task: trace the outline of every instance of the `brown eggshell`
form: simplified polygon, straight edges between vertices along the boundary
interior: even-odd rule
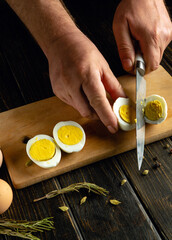
[[[13,193],[11,188],[9,184],[5,181],[1,179],[0,180],[0,214],[4,213],[10,206],[12,202],[13,198]]]
[[[0,168],[2,165],[3,159],[3,155],[1,149],[0,150]]]

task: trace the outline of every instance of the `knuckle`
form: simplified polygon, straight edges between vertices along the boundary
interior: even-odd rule
[[[102,102],[102,96],[97,95],[97,96],[92,97],[90,100],[90,105],[95,109],[99,108]]]
[[[150,32],[150,36],[154,45],[157,46],[158,46],[160,34],[160,30],[157,28],[155,29]]]
[[[158,62],[153,62],[155,63],[151,64],[150,69],[150,71],[155,71],[157,68],[158,70],[159,64]]]
[[[80,111],[80,113],[83,118],[87,118],[91,119],[92,117],[92,113],[89,111]]]
[[[165,29],[163,34],[164,36],[165,43],[166,42],[170,42],[172,39],[172,29],[168,29],[170,28],[166,29]]]

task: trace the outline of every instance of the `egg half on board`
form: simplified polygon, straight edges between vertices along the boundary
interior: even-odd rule
[[[118,120],[118,122],[119,126],[122,130],[127,131],[133,130],[136,126],[136,117],[135,104],[128,98],[124,98],[120,97],[114,102],[113,106],[113,110]]]
[[[155,95],[155,94],[146,98],[146,101],[144,109],[144,114],[145,122],[146,122],[150,124],[158,124],[164,121],[167,117],[167,104],[164,98],[158,95]]]
[[[27,143],[26,147],[26,151],[29,158],[36,164],[40,167],[45,168],[49,168],[54,167],[58,165],[61,159],[61,152],[60,148],[56,145],[54,139],[48,135],[40,134],[41,135],[37,135],[29,140]]]
[[[84,130],[81,126],[81,125],[76,122],[72,121],[61,121],[54,126],[53,132],[53,136],[57,144],[63,151],[68,153],[77,152],[81,151],[85,145],[86,137]]]

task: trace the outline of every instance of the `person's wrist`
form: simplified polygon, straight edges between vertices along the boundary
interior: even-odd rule
[[[64,29],[64,30],[59,33],[58,33],[54,36],[49,38],[48,42],[46,44],[45,50],[44,48],[43,50],[47,58],[51,55],[54,50],[54,48],[58,46],[58,45],[60,46],[61,44],[65,44],[66,39],[68,39],[69,42],[71,37],[72,39],[73,34],[77,34],[80,30],[75,26],[77,25],[67,25]]]

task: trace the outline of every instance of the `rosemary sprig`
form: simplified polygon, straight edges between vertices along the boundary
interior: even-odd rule
[[[10,219],[0,219],[0,234],[4,234],[4,235],[20,237],[20,238],[34,240],[39,240],[39,238],[33,235],[32,236],[32,232],[43,232],[44,230],[48,231],[54,229],[53,224],[54,226],[54,222],[52,221],[52,217],[48,217],[50,218],[45,218],[41,220],[37,221],[25,221],[27,220],[22,221],[18,221]]]
[[[82,188],[88,189],[89,192],[92,192],[97,194],[106,196],[109,192],[105,189],[93,183],[83,182],[79,183],[75,183],[68,186],[64,188],[60,189],[54,190],[48,193],[44,196],[40,198],[32,200],[35,202],[45,199],[48,199],[58,196],[58,195],[74,191],[80,192],[78,191]]]

